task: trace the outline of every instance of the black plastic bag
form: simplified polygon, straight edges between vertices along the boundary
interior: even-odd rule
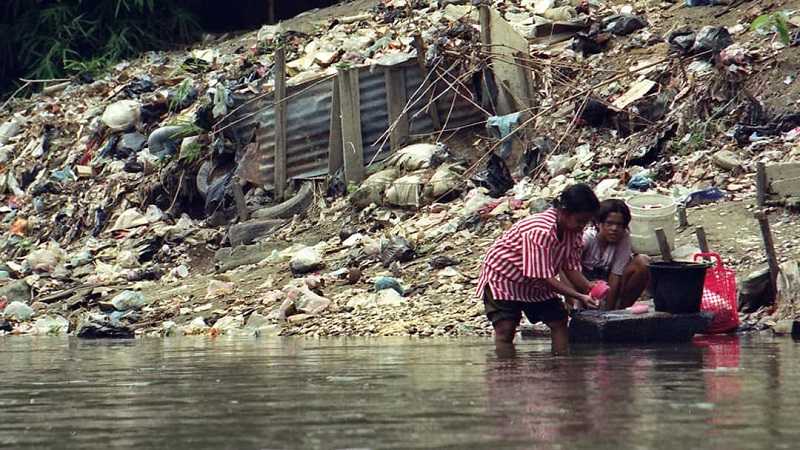
[[[694,44],[691,51],[695,54],[706,52],[711,52],[708,58],[709,59],[715,54],[733,44],[733,40],[726,27],[715,27],[705,26],[698,33]]]
[[[515,174],[518,179],[532,175],[533,172],[540,164],[543,154],[547,154],[552,151],[554,142],[548,137],[534,139],[532,146],[524,150],[522,157],[519,162]]]
[[[477,186],[484,187],[489,190],[489,195],[496,198],[502,197],[510,189],[514,187],[514,181],[508,168],[503,159],[492,152],[488,161],[485,169],[474,176],[472,180]]]
[[[673,32],[668,35],[667,40],[672,51],[681,55],[689,55],[691,52],[695,42],[696,36],[695,32],[687,28],[683,28]]]
[[[592,33],[578,32],[571,42],[571,47],[574,52],[580,54],[585,57],[590,55],[602,53],[606,49],[609,39],[609,35],[606,33]]]
[[[415,256],[415,251],[409,242],[404,238],[399,236],[395,236],[387,243],[383,247],[381,251],[381,260],[384,268],[388,267],[395,261],[403,263],[411,261]]]
[[[647,22],[643,18],[628,14],[623,14],[610,17],[605,22],[605,29],[615,35],[624,36],[628,35],[647,26]]]

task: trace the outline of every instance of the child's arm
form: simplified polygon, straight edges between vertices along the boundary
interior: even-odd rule
[[[607,309],[612,310],[617,309],[618,296],[620,291],[621,283],[621,276],[613,274],[609,274],[609,291],[606,302],[607,302]]]

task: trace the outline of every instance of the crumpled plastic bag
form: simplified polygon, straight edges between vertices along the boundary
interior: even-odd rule
[[[33,325],[34,333],[42,335],[63,335],[67,333],[69,329],[69,322],[63,317],[59,316],[47,315],[36,320]]]
[[[610,32],[616,35],[625,36],[634,32],[647,26],[647,21],[640,17],[628,14],[621,14],[607,18],[605,22],[606,31]]]
[[[50,241],[43,248],[33,251],[26,256],[25,261],[34,272],[51,272],[65,260],[66,254],[56,242]]]
[[[384,267],[389,267],[394,262],[410,262],[416,255],[413,246],[404,238],[399,236],[395,236],[382,245],[381,254],[381,260]]]
[[[291,271],[296,274],[305,274],[322,268],[324,265],[320,252],[314,247],[306,247],[301,249],[291,258],[290,265]]]
[[[140,103],[134,100],[122,100],[107,106],[101,118],[102,122],[113,131],[124,131],[134,126],[138,121],[140,117],[141,106]]]
[[[147,303],[144,296],[141,292],[126,290],[115,296],[109,303],[118,311],[138,310],[145,306]]]
[[[514,187],[514,181],[507,166],[501,157],[492,152],[485,169],[477,173],[471,180],[478,186],[485,187],[489,190],[489,195],[496,198],[503,196],[510,189]]]
[[[143,215],[137,208],[132,208],[125,211],[118,217],[110,231],[115,231],[124,230],[146,225],[160,221],[163,217],[163,212],[155,205],[149,205],[145,213]]]
[[[30,320],[34,314],[34,310],[26,304],[18,301],[14,301],[7,305],[3,311],[3,316],[7,319],[13,319],[22,322]]]

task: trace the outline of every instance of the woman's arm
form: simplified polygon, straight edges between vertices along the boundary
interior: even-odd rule
[[[588,294],[593,287],[593,283],[588,280],[583,274],[582,271],[572,270],[568,269],[564,269],[563,272],[571,284],[578,292]]]
[[[599,304],[597,301],[593,299],[588,295],[581,293],[574,289],[566,283],[563,282],[556,277],[553,277],[544,279],[553,290],[564,296],[575,298],[587,305],[595,307]],[[564,272],[571,283],[573,279],[570,277],[569,272],[575,272],[565,270]],[[583,277],[581,273],[579,276]]]

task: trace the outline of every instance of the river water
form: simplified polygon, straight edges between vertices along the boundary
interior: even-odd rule
[[[800,345],[790,340],[761,337],[732,337],[675,345],[645,346],[573,346],[573,356],[554,358],[549,355],[549,339],[519,341],[514,354],[497,354],[490,339],[416,340],[395,338],[322,340],[234,338],[182,338],[123,341],[83,341],[72,338],[9,338],[0,338],[0,448],[44,448],[118,449],[129,448],[252,449],[437,448],[467,449],[536,448],[592,449],[651,448],[797,448],[800,444]]]

